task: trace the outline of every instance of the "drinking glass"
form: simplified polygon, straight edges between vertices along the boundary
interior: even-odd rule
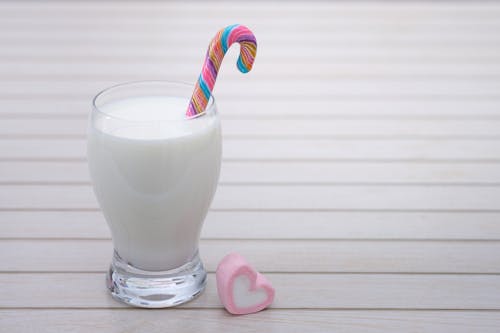
[[[212,97],[203,115],[188,120],[184,115],[194,86],[187,84],[164,81],[143,81],[117,85],[100,92],[94,99],[87,132],[87,152],[89,169],[95,195],[111,232],[114,249],[112,260],[107,276],[107,285],[113,297],[130,305],[152,308],[174,306],[191,300],[203,291],[206,281],[206,273],[198,254],[198,245],[201,228],[216,189],[220,170],[221,152],[220,122],[215,102]]]

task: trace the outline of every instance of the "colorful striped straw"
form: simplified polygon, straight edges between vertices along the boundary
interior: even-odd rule
[[[227,51],[234,42],[240,43],[240,54],[237,62],[237,66],[240,72],[245,73],[249,72],[253,65],[256,54],[257,46],[256,39],[253,33],[246,27],[242,25],[236,24],[222,29],[217,33],[210,43],[206,55],[202,70],[196,85],[187,110],[186,115],[189,119],[200,115],[204,112],[212,93],[220,66]]]

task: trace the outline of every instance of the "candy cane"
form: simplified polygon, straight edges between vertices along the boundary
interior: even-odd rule
[[[207,51],[205,61],[203,65],[201,73],[197,82],[186,113],[187,118],[196,117],[204,112],[209,100],[224,56],[233,43],[238,42],[240,45],[240,54],[237,61],[237,67],[241,73],[245,73],[249,72],[253,65],[256,54],[257,46],[256,39],[253,33],[246,27],[242,25],[237,24],[221,29],[212,40]]]

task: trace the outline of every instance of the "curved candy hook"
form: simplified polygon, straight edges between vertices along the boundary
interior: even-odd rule
[[[198,116],[204,112],[210,98],[223,59],[228,49],[235,43],[240,43],[240,54],[237,61],[237,67],[241,73],[248,73],[252,68],[256,54],[257,48],[256,38],[250,29],[242,25],[236,24],[222,29],[217,33],[210,43],[202,69],[201,73],[197,82],[186,113],[186,116],[190,118]]]

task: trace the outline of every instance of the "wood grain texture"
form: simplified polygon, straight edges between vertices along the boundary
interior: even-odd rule
[[[498,296],[500,289],[500,276],[490,275],[446,275],[368,274],[295,274],[274,273],[266,275],[276,287],[277,298],[271,308],[287,309],[294,308],[329,309],[467,309],[500,310],[500,302]],[[24,274],[14,273],[12,274],[0,274],[0,283],[3,287],[3,296],[0,300],[0,308],[45,308],[49,307],[108,308],[125,308],[126,306],[113,300],[106,290],[104,273],[52,273],[48,274],[34,273]],[[217,296],[214,275],[209,273],[207,287],[203,294],[195,300],[180,307],[182,308],[220,308],[221,304]]]
[[[411,210],[434,211],[498,211],[498,198],[500,194],[500,186],[476,186],[472,187],[461,185],[452,186],[440,185],[418,186],[405,185],[401,186],[379,185],[337,185],[333,186],[313,185],[260,185],[233,185],[219,186],[211,206],[212,210],[307,210],[313,211],[322,210],[374,210],[393,210],[400,211]],[[55,210],[59,209],[84,210],[95,210],[99,207],[90,185],[2,185],[0,189],[0,209],[6,210],[25,209]]]
[[[391,138],[395,139],[408,138],[459,138],[484,139],[489,138],[500,139],[500,119],[494,120],[469,119],[465,120],[447,119],[420,119],[402,120],[380,119],[376,120],[352,119],[308,119],[269,119],[265,121],[248,119],[243,120],[229,119],[223,119],[223,133],[224,139],[239,138],[295,138],[304,139],[339,138]],[[56,136],[76,138],[85,138],[87,130],[87,119],[3,119],[0,124],[0,132],[7,137],[11,136],[26,137],[35,136],[39,138]]]
[[[492,97],[500,98],[500,80],[484,80],[472,81],[468,79],[456,79],[438,80],[426,79],[418,80],[396,79],[388,81],[367,78],[362,81],[354,78],[346,79],[329,79],[325,78],[296,80],[260,80],[258,76],[249,74],[245,80],[217,82],[217,87],[214,91],[214,96],[224,98],[228,96],[244,98],[274,98],[287,99],[292,91],[293,98],[313,99],[317,98],[340,97],[359,98],[363,97],[386,98],[396,98],[400,96],[408,98],[436,97],[461,98],[465,97],[486,98]],[[105,81],[85,82],[64,81],[12,82],[5,83],[0,80],[0,97],[19,96],[65,96],[75,98],[84,98],[90,101],[97,92],[118,83],[110,80]]]
[[[56,61],[52,62],[43,59],[54,59],[48,55],[26,56],[6,53],[0,54],[0,72],[6,80],[21,82],[55,81],[59,80],[81,82],[112,80],[116,82],[139,80],[164,79],[179,81],[190,79],[199,71],[198,64],[194,59],[180,65],[174,64],[176,60],[170,59],[168,64],[160,63],[158,59],[163,58],[161,53],[153,49],[146,53],[150,56],[124,57],[118,62],[112,62],[106,57],[98,55],[86,57],[84,59],[74,56],[72,61],[64,65]],[[259,70],[251,75],[258,75],[260,79],[282,79],[295,80],[300,79],[329,78],[334,76],[338,79],[375,79],[381,82],[393,79],[407,80],[435,79],[433,80],[468,79],[475,81],[495,80],[500,74],[500,64],[475,58],[448,63],[439,58],[428,58],[426,62],[416,62],[411,59],[377,58],[364,61],[358,58],[346,58],[340,63],[329,63],[324,60],[313,68],[302,63],[269,63],[259,64]],[[223,67],[220,72],[221,78],[236,83],[242,78],[231,66]],[[117,53],[126,52],[115,46],[108,53]],[[327,115],[335,114],[339,110],[333,109],[323,112]],[[71,58],[71,54],[65,57],[59,54],[60,61]],[[338,102],[341,96],[334,96],[331,102]],[[285,104],[289,110],[297,101]],[[440,112],[457,112],[453,109],[438,110]],[[418,104],[425,97],[421,97],[411,104]],[[22,52],[32,53],[36,51],[31,48]],[[393,104],[385,102],[384,106],[389,109]],[[28,96],[19,98],[19,102],[24,101]],[[269,110],[259,110],[271,113],[277,111]],[[225,113],[233,112],[224,107]],[[293,65],[293,73],[287,69]],[[225,95],[222,99],[227,99],[232,96]],[[485,103],[480,98],[477,103]],[[456,108],[462,108],[457,102]],[[462,46],[454,51],[459,52]],[[313,105],[316,101],[308,101]],[[456,97],[451,99],[451,104]],[[84,107],[88,108],[87,102]],[[364,102],[355,100],[353,102]]]
[[[394,160],[447,161],[451,160],[480,161],[493,161],[497,162],[500,158],[500,140],[491,140],[443,139],[439,140],[409,139],[389,140],[385,139],[343,139],[339,140],[329,139],[306,140],[300,139],[268,139],[264,138],[259,140],[239,139],[224,140],[223,145],[223,159],[235,161],[254,160],[286,161],[307,160],[321,161],[336,160],[370,160],[375,161],[379,160],[390,161]],[[37,139],[1,139],[0,144],[0,159],[7,160],[24,159],[37,160],[60,159],[76,159],[83,160],[86,156],[86,142],[82,139],[70,139],[66,140],[54,139],[41,140]]]
[[[312,117],[321,117],[321,119],[361,119],[365,118],[374,119],[386,119],[391,118],[402,119],[472,119],[498,119],[500,115],[498,104],[500,99],[492,96],[488,98],[459,97],[449,98],[443,96],[436,98],[428,97],[403,98],[402,96],[390,98],[365,97],[361,99],[336,96],[331,98],[326,96],[314,99],[298,98],[286,101],[281,98],[251,99],[242,104],[232,96],[225,96],[221,98],[217,98],[218,108],[223,119],[258,119],[262,120],[273,119],[312,119]],[[26,119],[62,118],[67,119],[78,118],[87,119],[91,108],[89,99],[76,96],[38,96],[12,95],[2,97],[1,118]]]
[[[353,162],[325,161],[321,162],[299,161],[290,161],[286,162],[276,161],[255,162],[247,161],[223,161],[221,170],[220,184],[322,184],[326,185],[355,184],[466,184],[474,185],[481,184],[487,185],[500,183],[500,163],[481,163],[475,162],[463,163],[435,162],[431,163],[393,162]],[[90,178],[87,163],[83,161],[0,161],[0,183],[5,185],[22,184],[42,184],[79,183],[90,184]]]
[[[500,241],[419,241],[317,240],[242,240],[218,240],[202,240],[200,244],[200,253],[206,267],[210,272],[214,272],[219,261],[229,252],[238,252],[245,256],[262,272],[291,272],[378,273],[491,273],[500,274]],[[112,254],[112,244],[110,240],[1,240],[0,245],[0,272],[13,272],[40,271],[47,272],[93,272],[106,270]]]
[[[334,26],[325,31],[312,27],[308,28],[303,25],[289,25],[288,29],[291,34],[284,34],[282,30],[269,28],[261,25],[253,24],[249,19],[247,25],[251,26],[256,35],[262,43],[277,41],[281,44],[295,42],[302,44],[308,42],[314,45],[319,45],[323,42],[334,43],[338,41],[362,41],[371,40],[394,41],[408,40],[422,42],[437,42],[444,40],[456,42],[466,40],[473,40],[483,42],[493,42],[498,41],[498,36],[494,34],[496,29],[482,29],[451,27],[441,29],[436,31],[436,27],[422,25],[412,29],[412,26],[405,26],[406,30],[398,29],[371,28],[365,29],[335,29]],[[75,29],[72,35],[67,34],[53,34],[47,33],[43,29],[39,30],[34,29],[30,31],[14,30],[10,34],[4,31],[0,32],[0,38],[9,43],[15,43],[21,40],[32,42],[36,45],[67,42],[76,46],[76,40],[86,43],[91,43],[98,45],[104,41],[112,44],[130,42],[141,44],[146,43],[151,44],[156,42],[163,43],[174,43],[181,45],[194,42],[205,44],[207,39],[211,38],[211,33],[207,32],[201,34],[193,27],[186,26],[186,30],[182,34],[178,34],[160,29],[129,29],[120,30],[108,29],[95,30],[89,29]],[[220,24],[214,23],[206,26],[215,31]],[[71,39],[73,35],[77,39]],[[233,22],[238,19],[232,18]]]
[[[131,49],[122,44],[103,43],[102,47],[89,51],[87,56],[83,45],[74,45],[74,48],[61,47],[61,43],[37,44],[30,46],[30,54],[26,55],[26,44],[17,44],[0,54],[3,63],[0,67],[0,71],[13,76],[18,69],[21,78],[32,71],[36,74],[46,73],[47,77],[52,69],[56,77],[64,71],[81,74],[83,69],[88,68],[96,81],[101,77],[108,76],[138,74],[139,68],[145,71],[141,74],[155,75],[151,69],[167,70],[172,69],[170,75],[181,76],[195,75],[194,71],[199,68],[199,61],[203,56],[204,46],[190,43],[179,49],[172,49],[167,46],[171,43],[168,39],[152,45],[161,44],[162,46],[145,47],[140,49]],[[281,73],[287,77],[299,78],[299,74],[306,74],[302,79],[311,78],[311,73],[307,74],[305,62],[314,60],[318,62],[315,79],[321,78],[328,74],[337,74],[331,69],[340,69],[342,65],[364,64],[352,73],[360,75],[368,64],[388,65],[392,62],[399,64],[399,68],[411,68],[412,63],[429,68],[447,62],[445,71],[454,65],[457,70],[461,64],[485,69],[488,65],[499,66],[497,59],[500,53],[500,47],[489,47],[481,46],[477,49],[463,50],[463,45],[437,46],[431,49],[424,49],[417,47],[401,47],[389,45],[383,49],[372,44],[341,48],[345,43],[337,42],[335,47],[300,49],[292,54],[287,53],[285,48],[265,49],[258,54],[264,58],[261,65],[252,75],[260,78],[277,79],[276,74]],[[235,82],[242,75],[226,64],[220,72],[225,82]],[[128,37],[132,31],[142,30],[133,26],[130,31],[113,31],[113,41],[117,34],[124,33]],[[332,82],[349,78],[345,75],[329,77]],[[446,77],[436,76],[440,71],[432,74],[435,80],[446,80]],[[481,77],[478,73],[468,73],[471,79]],[[318,71],[321,67],[329,71],[318,76]],[[297,67],[298,72],[286,71],[290,66]],[[176,68],[174,64],[183,60],[182,66]],[[237,56],[231,49],[227,57]],[[157,30],[172,29],[169,27],[156,27]],[[54,31],[49,30],[43,33],[52,36]],[[425,79],[421,72],[415,79]],[[149,36],[150,31],[138,31]],[[395,73],[397,67],[388,73]],[[458,69],[455,74],[461,74]],[[93,33],[99,33],[98,29]],[[123,73],[118,72],[123,69]]]
[[[495,311],[422,311],[374,310],[316,310],[272,309],[249,316],[232,316],[220,309],[173,309],[161,311],[139,311],[131,309],[30,309],[28,310],[0,310],[0,324],[4,327],[15,327],[19,331],[47,333],[56,330],[70,331],[75,333],[121,331],[131,330],[136,331],[146,330],[153,333],[162,333],[167,330],[178,331],[213,331],[228,330],[242,332],[250,332],[270,330],[274,332],[288,332],[292,329],[302,330],[313,333],[322,333],[333,329],[337,332],[363,331],[369,333],[382,333],[414,330],[425,333],[452,331],[456,333],[467,333],[473,331],[480,331],[486,333],[496,333],[500,320],[500,314]]]
[[[500,240],[500,212],[386,212],[292,211],[209,211],[202,232],[202,239],[290,239],[373,240],[377,239],[386,240]],[[3,211],[0,215],[1,230],[0,238],[7,239],[110,239],[110,234],[101,211],[36,211]],[[304,229],[304,222],[308,227]]]

